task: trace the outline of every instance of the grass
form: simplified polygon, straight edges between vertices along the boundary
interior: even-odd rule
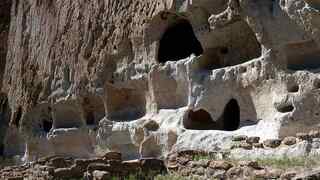
[[[310,168],[320,166],[320,155],[316,155],[314,156],[290,157],[286,156],[278,158],[274,158],[270,157],[255,159],[246,158],[242,159],[225,158],[223,159],[237,165],[239,161],[245,160],[244,161],[254,160],[258,162],[260,166],[266,166],[274,168],[282,169],[297,168]],[[197,154],[192,156],[192,160],[194,161],[205,160],[215,160],[218,158],[213,154],[205,155],[201,154]]]
[[[169,175],[165,175],[157,176],[156,175],[155,180],[185,180],[185,177],[181,176],[177,174],[167,174]]]
[[[306,157],[295,157],[289,158],[291,157],[273,158],[269,158],[257,159],[258,163],[262,166],[267,166],[282,169],[295,168],[299,168],[303,167],[306,168],[310,168],[315,167],[320,165],[320,156],[308,156]]]

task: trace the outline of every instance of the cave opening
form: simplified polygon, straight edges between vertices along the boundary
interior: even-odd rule
[[[4,156],[4,144],[2,143],[0,143],[0,156]]]
[[[213,120],[210,114],[206,111],[202,109],[195,111],[190,110],[188,113],[186,118],[184,118],[183,124],[186,129],[199,130],[218,130],[229,131],[233,131],[237,130],[240,126],[240,108],[238,103],[236,99],[231,99],[226,105],[223,112],[222,116],[216,121]]]
[[[278,112],[285,113],[292,112],[294,110],[294,106],[290,104],[288,105],[284,105],[276,108]]]
[[[180,20],[179,22],[168,28],[164,34],[163,35],[160,41],[160,45],[158,55],[158,62],[160,63],[164,63],[168,61],[175,61],[186,58],[192,54],[194,54],[197,56],[201,55],[203,53],[203,49],[200,43],[196,37],[194,33],[193,29],[190,23],[186,20]]]
[[[200,130],[215,130],[219,129],[219,127],[217,123],[213,120],[210,114],[206,111],[202,109],[195,111],[189,111],[188,116],[184,121],[183,123],[185,128],[187,129]]]
[[[21,118],[22,116],[22,109],[23,108],[19,107],[15,114],[14,121],[13,122],[16,127],[19,127]]]
[[[51,128],[52,130],[53,122],[48,120],[47,120],[43,120],[43,128],[46,133],[50,132]]]
[[[86,116],[86,124],[89,125],[94,125],[95,124],[95,120],[93,112],[88,112]]]
[[[233,99],[231,99],[226,105],[224,110],[222,118],[223,118],[223,130],[228,131],[233,131],[238,129],[240,124],[240,108],[238,104],[237,100]]]

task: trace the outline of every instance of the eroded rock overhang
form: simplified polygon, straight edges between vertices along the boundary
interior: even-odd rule
[[[295,3],[283,1],[250,1],[222,0],[215,3],[204,1],[150,1],[132,1],[116,2],[93,1],[86,5],[82,2],[64,1],[25,2],[15,1],[12,7],[11,35],[4,81],[6,85],[5,91],[8,96],[8,105],[12,111],[11,120],[12,127],[8,137],[16,128],[26,137],[20,144],[25,144],[25,160],[32,160],[39,156],[61,154],[88,157],[97,154],[97,148],[122,151],[129,159],[143,156],[162,156],[173,148],[198,149],[220,149],[228,145],[228,140],[233,135],[240,134],[253,135],[268,138],[289,135],[301,129],[308,129],[318,123],[319,87],[319,67],[317,61],[319,49],[319,26],[317,22],[319,11],[318,5],[300,0]]]

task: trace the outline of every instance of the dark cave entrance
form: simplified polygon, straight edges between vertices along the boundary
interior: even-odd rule
[[[223,125],[223,130],[228,131],[233,131],[238,129],[240,124],[240,108],[237,101],[235,99],[231,99],[227,104],[225,107],[222,117]]]
[[[46,133],[50,132],[51,128],[52,130],[53,122],[48,120],[47,120],[43,120],[43,128]]]
[[[194,53],[194,54],[198,56],[202,54],[204,52],[200,43],[197,39],[192,28],[191,24],[186,20],[182,20],[177,23],[171,27],[168,28],[162,37],[160,41],[160,45],[158,55],[158,59],[159,63],[164,63],[168,61],[176,61],[187,57]]]
[[[240,108],[236,99],[231,99],[226,105],[223,112],[222,116],[216,121],[213,120],[210,114],[206,111],[202,109],[195,111],[190,110],[186,118],[184,119],[183,124],[186,129],[199,130],[218,130],[229,131],[233,131],[238,129],[240,125]]]
[[[86,116],[86,124],[89,125],[94,125],[95,124],[95,120],[93,112],[88,112]]]
[[[4,144],[2,143],[0,143],[0,156],[4,156]]]
[[[192,110],[188,113],[188,117],[185,119],[183,123],[185,128],[187,129],[200,130],[217,130],[218,128],[218,127],[217,123],[213,121],[210,114],[206,111],[202,109],[201,109],[197,111],[192,111]]]

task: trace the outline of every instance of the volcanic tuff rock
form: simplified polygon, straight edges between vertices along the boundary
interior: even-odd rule
[[[253,137],[260,137],[261,141],[268,139],[276,139],[313,129],[319,125],[320,115],[319,105],[320,101],[320,8],[318,0],[263,1],[249,0],[219,0],[215,1],[201,0],[197,1],[181,0],[98,0],[86,1],[82,0],[10,1],[0,1],[1,16],[0,38],[5,40],[0,44],[1,74],[3,81],[0,101],[1,118],[0,153],[8,155],[24,155],[24,161],[30,161],[48,155],[64,155],[80,157],[91,157],[107,149],[122,152],[125,159],[153,156],[162,157],[172,150],[183,150],[187,149],[209,151],[221,150],[232,146],[232,137],[242,135]]]

